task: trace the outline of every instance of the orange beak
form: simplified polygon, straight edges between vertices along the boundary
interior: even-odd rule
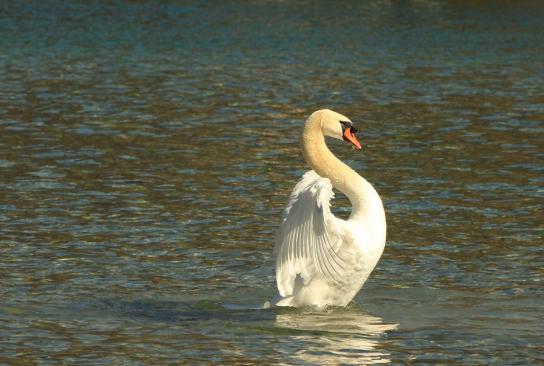
[[[344,129],[343,139],[351,143],[357,150],[361,150],[362,148],[361,144],[360,143],[353,132],[352,131],[352,127],[348,127]]]

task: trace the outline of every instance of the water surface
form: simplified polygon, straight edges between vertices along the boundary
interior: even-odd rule
[[[283,2],[279,1],[221,2],[47,2],[29,1],[0,6],[0,289],[0,363],[11,364],[380,364],[510,365],[544,363],[543,319],[544,133],[544,6],[539,2],[504,3],[472,2]],[[375,185],[384,202],[388,223],[388,238],[384,255],[363,290],[346,309],[258,309],[275,294],[273,239],[287,195],[306,168],[297,145],[302,122],[313,110],[329,107],[351,118],[362,133],[363,153],[331,141],[332,150]],[[339,194],[333,203],[338,216],[349,214],[349,202]]]

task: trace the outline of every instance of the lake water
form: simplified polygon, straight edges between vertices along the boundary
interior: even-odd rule
[[[0,365],[35,365],[279,364],[288,365],[345,364],[544,365],[544,6],[543,2],[400,1],[352,2],[293,1],[201,2],[164,1],[51,2],[23,1],[0,4]],[[362,291],[347,308],[258,310],[275,292],[273,240],[287,196],[306,168],[297,142],[302,123],[312,111],[326,106],[350,117],[361,132],[362,153],[333,141],[330,149],[375,185],[384,202],[388,223],[388,237],[384,255]],[[333,203],[338,216],[349,215],[349,202],[339,194]]]

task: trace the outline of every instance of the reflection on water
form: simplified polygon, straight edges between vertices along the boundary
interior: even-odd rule
[[[267,310],[251,309],[246,306],[207,301],[158,300],[154,299],[132,300],[113,297],[56,306],[44,306],[0,307],[0,319],[20,316],[20,321],[9,326],[10,334],[2,339],[3,357],[24,362],[47,354],[49,359],[56,362],[78,356],[78,363],[121,363],[129,357],[139,362],[150,363],[160,358],[161,363],[214,363],[210,359],[223,363],[278,364],[292,365],[335,364],[357,365],[386,363],[390,361],[386,345],[386,333],[395,329],[397,325],[384,323],[382,319],[367,314],[361,309],[354,306],[347,309],[337,308],[321,311],[306,309],[271,308]]]
[[[366,314],[352,307],[347,309],[331,309],[324,311],[282,312],[276,316],[275,326],[289,330],[289,338],[303,346],[288,357],[286,364],[306,364],[310,365],[321,364],[364,364],[368,365],[390,363],[389,354],[383,345],[385,332],[397,329],[398,324],[385,324],[381,318]]]

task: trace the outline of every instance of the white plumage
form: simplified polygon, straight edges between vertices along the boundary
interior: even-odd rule
[[[329,110],[315,112],[307,121],[303,138],[305,156],[310,165],[322,175],[313,170],[307,172],[297,184],[291,194],[283,215],[283,219],[277,233],[274,251],[276,258],[276,279],[279,294],[273,302],[277,306],[332,305],[346,306],[362,286],[380,258],[385,242],[385,218],[380,198],[369,183],[340,161],[329,151],[324,142],[323,131],[334,137],[345,137],[346,129],[342,127],[341,121],[349,121],[347,118]],[[330,210],[330,201],[334,197],[333,185],[346,194],[354,206],[351,216],[347,221],[335,217]],[[349,140],[357,146],[358,142],[352,132]]]
[[[335,196],[329,179],[319,177],[314,171],[310,171],[305,174],[292,193],[284,213],[284,218],[277,235],[276,246],[276,262],[279,293],[283,296],[292,295],[297,274],[304,279],[312,278],[317,275],[338,286],[344,282],[345,261],[339,254],[339,250],[342,243],[341,229],[330,209],[330,199]]]

